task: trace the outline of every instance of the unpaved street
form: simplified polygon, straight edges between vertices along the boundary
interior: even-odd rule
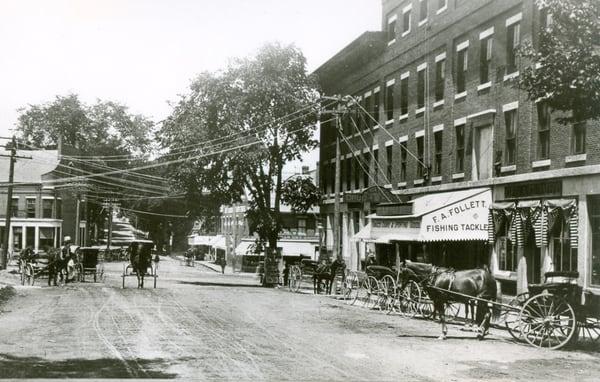
[[[110,273],[104,283],[73,284],[65,287],[18,287],[16,296],[3,306],[0,315],[0,378],[172,378],[210,380],[436,380],[598,380],[600,376],[600,354],[594,346],[567,351],[545,351],[514,343],[506,332],[496,330],[483,342],[477,341],[473,333],[460,330],[460,326],[451,326],[448,341],[438,341],[439,326],[433,322],[388,315],[345,303],[328,297],[289,293],[285,289],[261,289],[253,277],[234,275],[221,275],[202,267],[185,267],[173,260],[161,261],[157,289],[136,290],[134,277],[127,279],[127,289],[121,289],[121,263],[106,264]]]

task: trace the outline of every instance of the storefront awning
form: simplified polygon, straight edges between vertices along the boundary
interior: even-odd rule
[[[476,240],[484,241],[488,239],[488,218],[489,210],[492,200],[491,189],[475,189],[426,195],[412,200],[412,215],[388,216],[371,215],[368,233],[365,228],[352,238],[356,240],[371,241],[378,243],[389,243],[395,241],[419,241],[423,242],[436,241],[463,241]]]
[[[190,235],[188,238],[188,245],[192,246],[195,245],[210,245],[210,243],[211,239],[215,236]]]
[[[372,241],[373,239],[371,235],[371,225],[370,223],[366,225],[361,229],[353,236],[352,236],[351,240],[356,241]]]
[[[254,241],[241,241],[235,249],[235,254],[238,255],[246,255],[250,254],[254,255],[255,243]]]
[[[209,245],[212,247],[222,249],[226,249],[226,237],[221,235],[216,235],[210,240]]]
[[[283,241],[279,240],[277,244],[278,248],[282,248],[281,249],[282,256],[301,256],[299,255],[309,256],[313,258],[316,251],[316,247],[318,247],[318,243],[316,243],[305,241]]]

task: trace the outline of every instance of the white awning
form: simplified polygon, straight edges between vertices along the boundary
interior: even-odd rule
[[[216,235],[210,240],[209,244],[212,248],[213,247],[221,249],[226,249],[226,237],[222,235]]]
[[[306,241],[283,241],[279,240],[277,246],[282,249],[282,256],[298,256],[302,255],[306,256],[310,256],[310,258],[314,258],[315,253],[318,246],[318,243]]]
[[[356,234],[352,236],[351,240],[354,241],[371,241],[373,240],[371,232],[371,223],[366,224],[368,225],[363,226],[363,228],[359,230]]]
[[[190,235],[192,236],[188,236],[188,245],[210,245],[210,243],[211,239],[215,236]]]
[[[255,243],[254,241],[241,241],[235,249],[235,254],[238,255],[245,255],[250,254],[254,255]]]

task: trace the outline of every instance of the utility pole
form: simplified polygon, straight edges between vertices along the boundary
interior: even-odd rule
[[[112,236],[112,230],[113,210],[113,201],[112,199],[108,199],[108,200],[105,204],[106,207],[108,207],[108,230],[107,245],[107,249],[110,249]]]
[[[341,174],[341,169],[340,158],[341,154],[340,141],[340,135],[339,131],[342,127],[340,117],[340,107],[338,104],[335,114],[336,136],[336,150],[335,163],[334,198],[333,237],[333,257],[338,260],[342,260],[342,255],[340,249],[340,206]]]
[[[2,247],[0,259],[0,269],[6,269],[8,256],[8,243],[10,236],[10,232],[12,209],[12,200],[14,176],[14,164],[17,158],[24,159],[33,159],[29,156],[17,156],[17,147],[16,138],[13,134],[12,140],[11,155],[0,155],[2,157],[10,157],[9,172],[9,176],[7,189],[7,193],[5,225],[4,235],[2,239]]]

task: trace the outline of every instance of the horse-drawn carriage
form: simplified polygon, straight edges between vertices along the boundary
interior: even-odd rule
[[[132,242],[131,242],[128,248],[129,258],[128,263],[123,265],[122,283],[122,287],[125,288],[125,281],[126,277],[136,275],[138,282],[138,288],[144,288],[144,278],[148,276],[153,278],[153,287],[156,288],[157,283],[158,257],[153,258],[152,251],[154,244],[152,241],[146,240],[137,240]]]
[[[183,255],[182,259],[181,260],[181,265],[185,266],[194,267],[195,267],[195,255],[194,250],[190,249],[188,249]]]
[[[337,259],[329,264],[326,262],[320,262],[306,258],[301,258],[299,263],[292,265],[289,270],[288,281],[288,285],[291,292],[299,292],[302,283],[312,283],[314,293],[317,294],[324,290],[326,294],[331,294],[331,289],[337,276],[340,276],[343,281],[344,276],[345,266],[343,262]]]
[[[94,283],[95,282],[104,280],[104,266],[99,247],[81,247],[76,250],[77,258],[77,270],[79,277],[79,281],[85,282],[86,275],[93,276]]]

